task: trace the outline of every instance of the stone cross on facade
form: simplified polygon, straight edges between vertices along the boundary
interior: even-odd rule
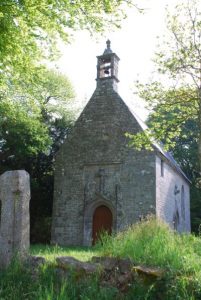
[[[99,192],[103,194],[104,193],[105,185],[105,179],[107,175],[106,176],[105,169],[100,168],[98,171],[97,176],[98,178],[99,176]]]

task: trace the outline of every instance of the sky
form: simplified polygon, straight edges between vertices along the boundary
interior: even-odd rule
[[[106,32],[104,36],[96,37],[91,37],[87,31],[80,31],[75,33],[72,43],[67,45],[60,45],[61,57],[57,64],[60,71],[68,76],[74,86],[77,96],[77,105],[82,108],[90,98],[96,87],[96,69],[97,61],[96,56],[101,55],[106,47],[106,40],[110,38],[111,44],[111,49],[120,57],[119,68],[119,93],[122,97],[134,110],[144,120],[147,115],[147,111],[145,110],[143,101],[133,94],[135,80],[139,80],[144,82],[148,81],[151,76],[154,69],[154,65],[153,61],[154,53],[157,49],[157,36],[162,36],[165,30],[165,8],[168,4],[172,8],[178,1],[176,0],[139,0],[140,6],[145,9],[143,15],[135,8],[128,9],[127,13],[128,17],[122,23],[121,29],[114,32]]]

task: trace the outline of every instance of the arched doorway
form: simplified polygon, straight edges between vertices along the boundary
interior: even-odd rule
[[[109,208],[104,205],[101,205],[95,209],[93,217],[93,222],[92,241],[93,246],[99,238],[101,232],[105,231],[109,234],[113,233],[112,232],[112,226],[113,218],[112,213]]]

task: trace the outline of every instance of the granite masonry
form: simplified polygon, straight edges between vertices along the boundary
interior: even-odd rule
[[[30,190],[29,174],[25,171],[8,171],[0,176],[0,269],[8,266],[14,256],[18,254],[18,257],[24,257],[27,253],[29,249],[29,212]]]
[[[117,232],[138,221],[149,214],[153,214],[167,222],[173,228],[182,232],[190,232],[189,181],[182,171],[169,153],[165,152],[157,143],[153,144],[153,151],[138,151],[128,147],[128,140],[125,136],[125,132],[136,133],[144,129],[144,124],[123,101],[117,92],[118,80],[118,66],[119,58],[110,48],[110,42],[107,40],[107,47],[102,55],[98,56],[97,71],[97,86],[93,95],[76,122],[70,137],[64,142],[57,155],[55,165],[54,198],[52,232],[52,243],[63,245],[83,245],[88,246],[96,242],[102,229],[108,232]]]

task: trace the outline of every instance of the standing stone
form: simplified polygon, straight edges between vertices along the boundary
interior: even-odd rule
[[[0,176],[0,267],[7,267],[11,261],[14,256],[17,255],[22,258],[28,252],[30,244],[30,221],[29,212],[30,190],[30,183],[29,174],[25,171],[19,170],[17,171],[8,171]]]

